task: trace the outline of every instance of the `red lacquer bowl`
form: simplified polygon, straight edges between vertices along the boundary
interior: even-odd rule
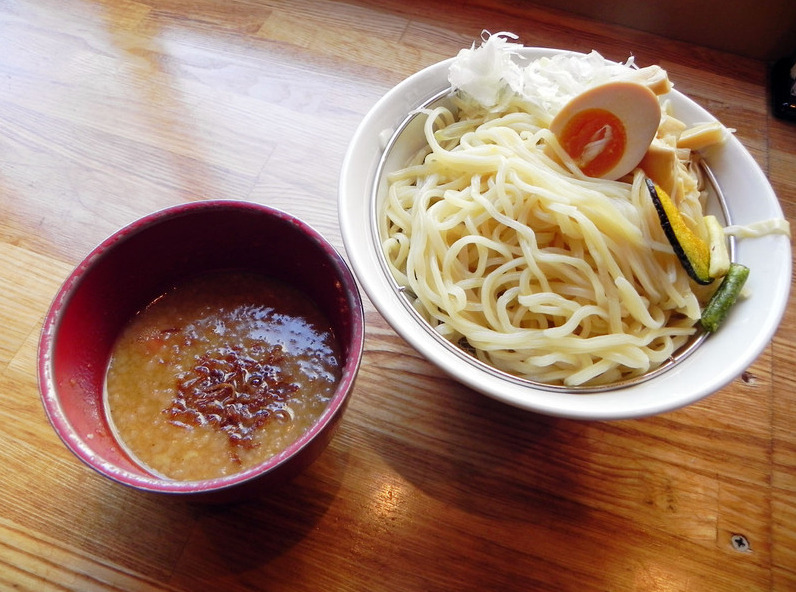
[[[364,313],[356,282],[344,259],[317,231],[285,212],[248,202],[206,201],[177,206],[148,215],[115,233],[92,251],[70,275],[59,290],[44,321],[39,344],[38,363],[39,385],[44,407],[52,426],[69,449],[81,460],[101,474],[117,482],[143,491],[184,494],[213,501],[225,501],[266,490],[291,478],[312,463],[327,446],[344,413],[360,365],[364,340]],[[231,268],[260,273],[290,283],[312,298],[331,322],[343,353],[343,376],[324,414],[302,437],[272,459],[244,472],[211,480],[184,482],[155,477],[135,463],[115,440],[104,413],[103,390],[106,367],[117,335],[134,315],[173,284],[198,273]]]

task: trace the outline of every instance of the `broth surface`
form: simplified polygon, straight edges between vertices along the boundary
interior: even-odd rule
[[[199,277],[178,286],[158,298],[132,320],[114,345],[106,376],[105,401],[107,417],[120,442],[142,466],[159,475],[178,480],[197,480],[219,477],[245,470],[270,458],[299,438],[322,414],[334,392],[341,375],[339,347],[327,319],[306,295],[286,284],[257,275],[234,272],[222,272]]]

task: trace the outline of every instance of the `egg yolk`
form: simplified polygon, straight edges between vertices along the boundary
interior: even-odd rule
[[[617,116],[609,111],[598,108],[592,108],[583,110],[575,114],[567,123],[559,135],[559,140],[563,148],[576,162],[584,174],[594,177],[600,177],[612,169],[619,161],[625,152],[627,141],[625,127]]]

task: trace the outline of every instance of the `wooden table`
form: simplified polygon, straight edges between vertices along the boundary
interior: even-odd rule
[[[387,90],[416,70],[452,55],[478,38],[482,30],[516,32],[524,44],[600,52],[608,58],[665,66],[676,86],[733,128],[771,180],[788,217],[796,216],[796,127],[769,115],[765,63],[513,2],[486,0],[466,7],[449,0],[412,5],[401,1],[1,0],[0,19],[0,590],[207,590],[376,591],[380,590],[675,591],[796,590],[796,312],[791,306],[772,343],[740,379],[696,405],[653,418],[611,422],[581,422],[534,415],[504,406],[449,380],[398,337],[368,302],[366,353],[349,410],[333,443],[309,470],[278,491],[244,504],[209,507],[128,490],[93,473],[66,450],[45,419],[36,384],[36,350],[41,321],[60,283],[93,246],[118,228],[153,210],[192,200],[233,197],[285,208],[318,228],[342,250],[336,207],[338,175],[346,146],[362,116]]]

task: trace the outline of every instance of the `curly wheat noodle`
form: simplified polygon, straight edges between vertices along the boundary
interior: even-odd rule
[[[509,373],[538,381],[562,385],[602,384],[642,374],[664,363],[694,333],[700,309],[690,283],[662,233],[639,170],[630,183],[585,178],[563,152],[550,132],[536,124],[537,118],[525,112],[458,122],[447,108],[428,110],[424,129],[429,148],[405,168],[390,175],[380,226],[384,253],[396,281],[410,291],[415,309],[444,337],[457,344],[465,343],[480,360]]]

